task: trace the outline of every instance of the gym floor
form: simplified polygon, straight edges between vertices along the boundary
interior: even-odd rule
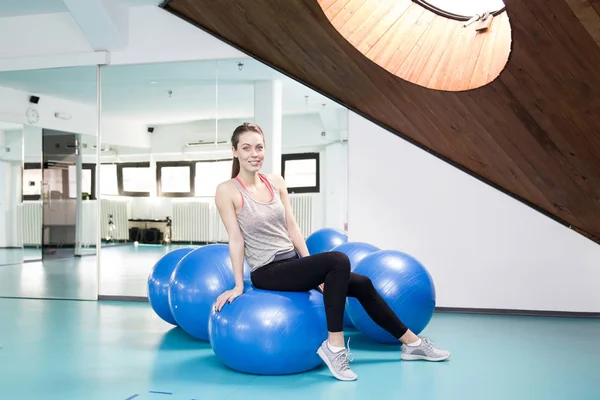
[[[231,371],[217,360],[208,343],[195,340],[157,317],[147,303],[137,303],[20,299],[0,299],[0,397],[13,400],[46,399],[126,400],[275,399],[417,399],[421,400],[454,399],[513,399],[561,399],[596,400],[600,398],[600,320],[563,318],[436,314],[424,334],[441,346],[452,351],[452,360],[442,363],[399,361],[399,346],[380,345],[355,332],[350,332],[350,346],[355,358],[351,365],[360,377],[357,382],[341,382],[334,380],[324,366],[306,373],[287,376],[254,376]]]

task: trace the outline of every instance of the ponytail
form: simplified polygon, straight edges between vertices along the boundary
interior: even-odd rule
[[[231,179],[236,178],[240,171],[240,163],[238,158],[236,157],[233,158],[232,170],[232,174]]]

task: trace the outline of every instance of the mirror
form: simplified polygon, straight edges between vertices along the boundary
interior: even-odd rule
[[[305,236],[325,226],[344,230],[346,222],[347,152],[346,139],[347,109],[254,59],[246,58],[238,60],[216,60],[102,67],[102,133],[100,186],[102,243],[100,273],[100,297],[115,299],[142,299],[146,297],[148,276],[157,259],[175,248],[227,242],[227,234],[214,203],[215,186],[231,177],[232,156],[230,139],[234,128],[245,121],[260,124],[265,133],[269,158],[262,171],[282,173],[288,185],[296,218]]]
[[[0,297],[54,298],[59,299],[97,299],[97,271],[96,252],[97,209],[94,184],[97,153],[97,66],[0,72],[0,115],[10,115],[14,120],[7,126],[5,122],[0,129],[0,171],[1,187],[10,189],[2,192],[0,220],[0,262],[5,264],[0,270]]]

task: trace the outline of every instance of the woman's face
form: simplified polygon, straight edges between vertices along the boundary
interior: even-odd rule
[[[234,154],[239,160],[241,168],[246,170],[249,172],[256,172],[260,170],[264,161],[265,149],[263,137],[261,134],[254,132],[245,132],[240,135],[237,150],[234,149]]]

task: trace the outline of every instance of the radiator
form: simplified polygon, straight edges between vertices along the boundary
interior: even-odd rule
[[[130,204],[128,200],[122,199],[102,198],[101,201],[100,222],[102,239],[106,240],[109,233],[110,221],[112,221],[113,230],[112,231],[112,240],[129,240],[128,221],[130,213],[129,211]],[[108,217],[112,214],[112,218]]]
[[[313,229],[313,195],[309,194],[294,194],[290,196],[290,201],[295,218],[298,225],[305,238],[312,233]]]
[[[26,201],[18,205],[18,220],[23,222],[17,224],[19,243],[25,246],[33,246],[40,247],[42,240],[42,206],[40,202],[28,202]]]
[[[178,242],[204,242],[211,243],[228,241],[228,235],[213,199],[208,200],[173,200],[173,223],[172,228],[173,236],[172,240]],[[292,208],[299,227],[305,238],[313,232],[313,217],[314,197],[310,194],[296,194],[290,196]]]
[[[211,228],[213,225],[213,219],[211,211],[211,202],[207,201],[193,200],[187,201],[173,200],[172,240],[186,242],[213,242],[215,241],[211,232]]]

